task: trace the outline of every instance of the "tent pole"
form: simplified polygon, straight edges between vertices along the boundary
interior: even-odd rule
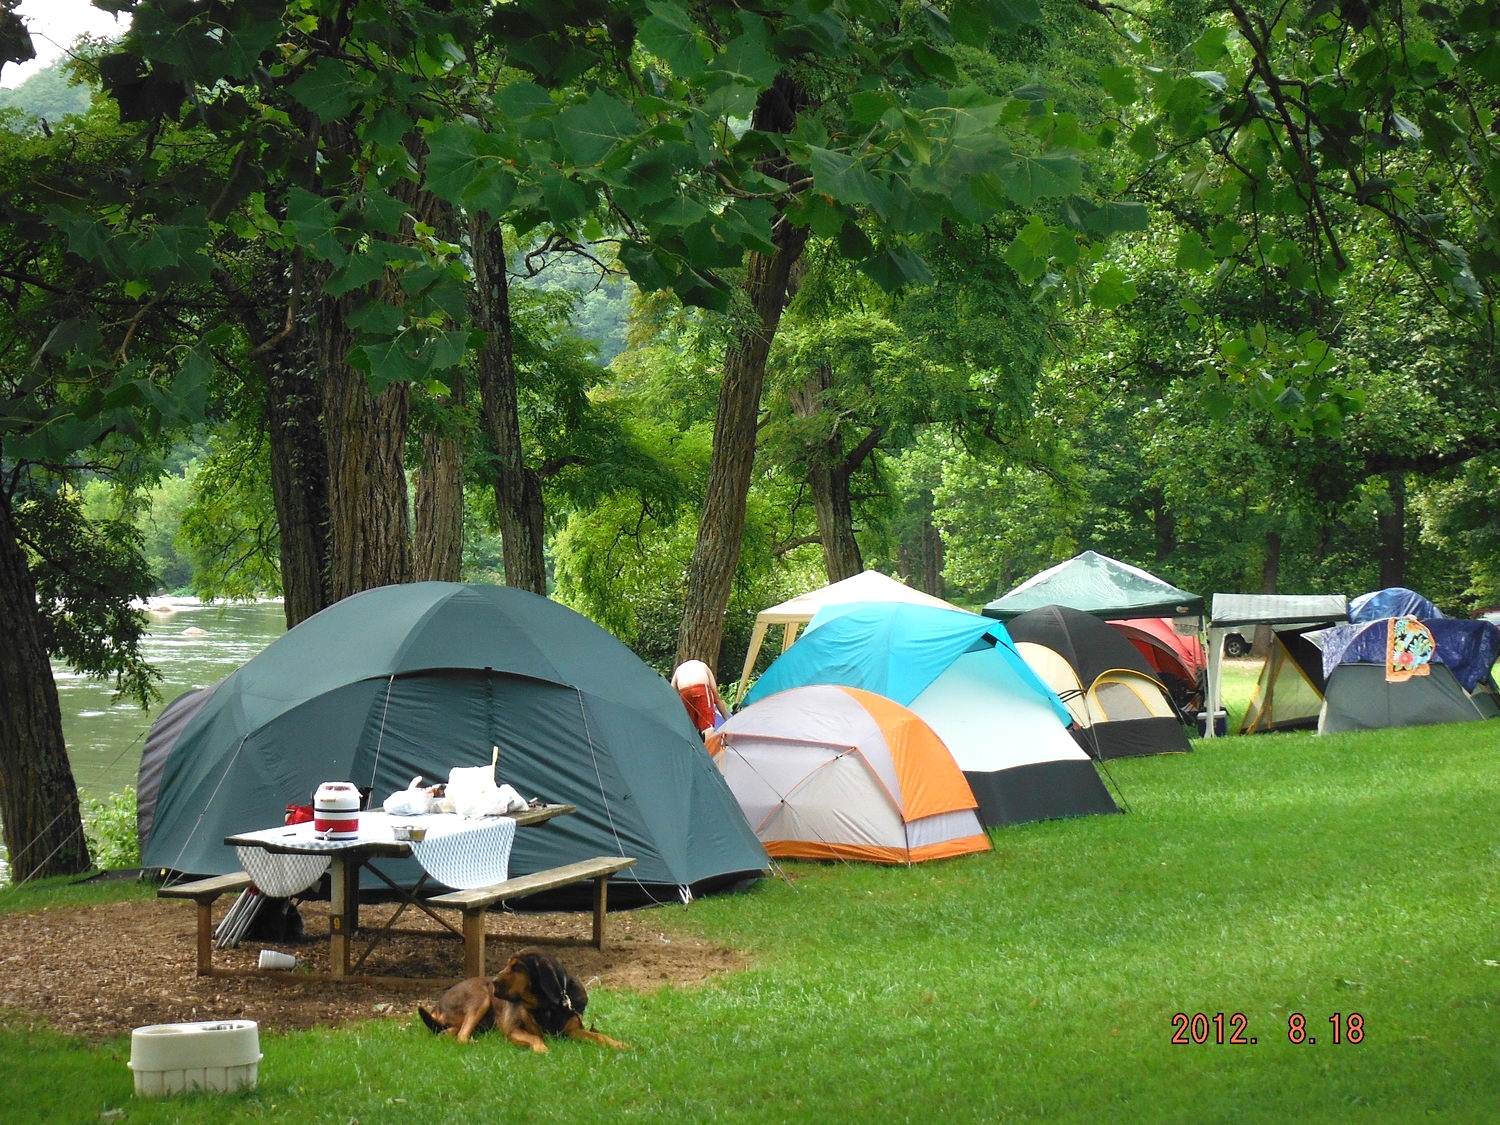
[[[1215,729],[1216,725],[1215,719],[1220,706],[1223,642],[1228,630],[1224,628],[1211,628],[1209,630],[1209,660],[1207,714],[1204,737],[1209,738],[1216,737]]]
[[[748,688],[751,674],[767,631],[768,626],[766,622],[757,621],[754,625],[739,683],[736,703],[743,699]]]

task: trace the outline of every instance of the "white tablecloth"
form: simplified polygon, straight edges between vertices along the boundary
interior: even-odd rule
[[[256,841],[309,853],[334,853],[372,843],[394,843],[396,825],[410,825],[427,829],[424,840],[409,842],[413,856],[435,880],[455,889],[470,889],[500,882],[508,877],[508,862],[516,828],[515,819],[499,816],[468,818],[450,814],[395,816],[376,810],[360,811],[356,838],[326,839],[317,833],[312,821],[237,835],[237,853],[248,874],[267,894],[290,895],[296,890],[274,891],[264,885],[256,867],[265,869],[267,880],[279,886],[300,877],[299,871],[311,870],[313,864],[278,861],[321,861],[321,865],[296,891],[315,883],[328,865],[328,856],[269,852],[248,842]]]

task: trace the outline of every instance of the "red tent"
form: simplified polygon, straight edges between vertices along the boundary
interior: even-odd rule
[[[1111,620],[1107,623],[1127,638],[1142,655],[1168,687],[1175,703],[1181,708],[1192,711],[1201,709],[1201,700],[1194,700],[1202,691],[1202,677],[1207,665],[1206,651],[1200,638],[1177,633],[1171,618],[1137,618],[1126,620]]]

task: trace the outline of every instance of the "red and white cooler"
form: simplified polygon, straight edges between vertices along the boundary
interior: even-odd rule
[[[317,788],[314,798],[314,829],[317,834],[327,839],[356,839],[359,833],[359,812],[362,800],[360,790],[350,782],[325,782]]]

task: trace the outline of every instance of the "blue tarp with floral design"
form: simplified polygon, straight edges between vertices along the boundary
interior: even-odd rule
[[[1433,661],[1447,666],[1466,691],[1472,692],[1477,684],[1488,676],[1500,650],[1500,628],[1486,621],[1443,618],[1432,618],[1421,621],[1431,632],[1437,646]],[[1318,637],[1322,648],[1324,676],[1329,676],[1337,665],[1351,663],[1385,664],[1389,653],[1389,618],[1362,623],[1340,625],[1323,631]]]

